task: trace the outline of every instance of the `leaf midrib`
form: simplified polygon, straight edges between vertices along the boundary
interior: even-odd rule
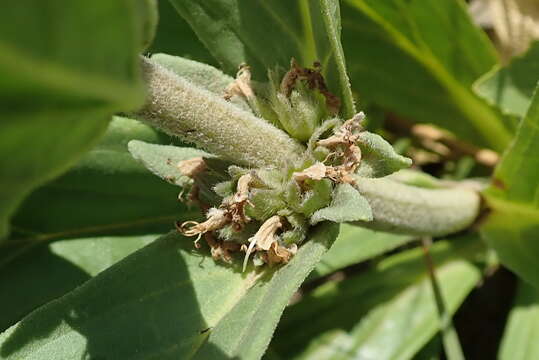
[[[501,151],[510,143],[511,136],[492,108],[474,95],[471,90],[464,87],[454,79],[431,53],[424,54],[411,42],[390,24],[381,17],[372,9],[362,1],[357,1],[352,4],[368,16],[381,27],[385,30],[388,35],[392,38],[395,45],[415,59],[419,63],[424,65],[429,71],[435,79],[446,87],[455,100],[455,104],[484,138],[494,150]]]

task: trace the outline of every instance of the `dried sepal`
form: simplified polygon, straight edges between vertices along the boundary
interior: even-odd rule
[[[251,86],[251,76],[250,67],[245,64],[241,64],[237,73],[236,78],[225,90],[224,99],[229,100],[234,96],[241,96],[247,99],[251,99],[255,96]]]
[[[240,176],[237,185],[237,190],[230,200],[223,205],[230,217],[234,230],[241,231],[246,223],[250,221],[250,219],[245,213],[245,206],[249,204],[249,205],[254,206],[249,200],[249,196],[250,184],[253,179],[253,175],[250,173]]]
[[[308,179],[315,180],[320,180],[326,177],[326,165],[318,161],[317,163],[299,172],[294,172],[292,176],[294,180],[300,184],[304,182],[304,181]]]
[[[332,114],[338,114],[341,104],[341,102],[339,98],[330,92],[321,73],[321,66],[319,62],[314,62],[313,68],[304,68],[299,65],[293,57],[291,60],[290,70],[286,73],[281,82],[280,89],[281,93],[287,97],[291,97],[292,91],[296,85],[296,81],[303,80],[308,84],[309,89],[313,90],[316,89],[324,96],[328,110]]]
[[[197,242],[199,240],[201,235],[208,232],[220,229],[231,221],[230,215],[224,209],[211,208],[207,214],[207,220],[201,223],[194,221],[187,221],[182,223],[181,225],[177,226],[178,231],[185,236],[198,236]]]
[[[280,216],[276,215],[271,217],[263,223],[257,232],[254,236],[250,238],[248,247],[243,246],[242,249],[246,252],[243,264],[243,271],[245,271],[250,254],[255,250],[269,250],[272,244],[277,241],[276,237],[276,233],[283,225],[283,223]]]
[[[297,245],[293,244],[288,248],[280,245],[278,242],[274,242],[266,253],[267,263],[271,266],[276,265],[274,264],[288,263],[293,256],[297,253]]]
[[[194,158],[180,161],[177,166],[182,175],[192,178],[194,178],[203,172],[207,169],[207,165],[203,157],[196,157]]]
[[[216,239],[212,233],[205,233],[204,238],[206,242],[210,248],[211,254],[213,259],[219,261],[223,261],[227,263],[232,263],[233,259],[232,253],[239,251],[240,247],[239,243],[231,241],[224,241]]]

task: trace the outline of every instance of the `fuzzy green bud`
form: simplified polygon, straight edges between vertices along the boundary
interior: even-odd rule
[[[146,58],[142,58],[143,71],[148,89],[147,101],[144,107],[136,113],[135,117],[148,123],[172,135],[178,136],[184,140],[193,143],[211,153],[239,164],[258,167],[272,165],[280,166],[285,162],[296,160],[304,150],[302,146],[289,137],[286,133],[265,121],[180,77],[171,71]]]

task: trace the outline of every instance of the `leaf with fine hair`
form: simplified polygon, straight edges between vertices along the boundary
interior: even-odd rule
[[[356,189],[349,184],[338,184],[334,190],[331,203],[328,207],[323,208],[317,211],[311,216],[310,221],[313,225],[322,221],[327,220],[339,223],[343,222],[360,221],[372,221],[372,212],[368,202]]]
[[[28,242],[102,235],[129,235],[167,232],[176,220],[199,217],[199,212],[195,209],[188,210],[186,206],[177,201],[178,188],[159,179],[132,157],[127,148],[127,143],[134,138],[145,142],[171,144],[171,138],[137,121],[125,118],[115,117],[110,123],[106,132],[97,145],[85,154],[67,173],[37,189],[28,196],[12,219],[13,231],[12,239],[23,239]],[[76,211],[73,210],[75,200]]]
[[[150,358],[212,359],[237,358],[259,359],[264,353],[281,314],[292,295],[336,237],[338,226],[324,223],[311,232],[310,240],[303,245],[289,263],[281,267],[256,271],[250,267],[247,273],[242,273],[239,263],[228,267],[192,253],[191,242],[177,234],[166,235],[124,259],[73,291],[35,311],[0,336],[0,356],[6,359],[19,359],[68,358],[88,356],[92,358],[107,357],[123,359],[137,357]],[[108,319],[105,325],[102,320],[104,316]]]
[[[7,309],[0,318],[0,333],[13,325],[38,307],[67,293],[133,252],[154,241],[157,235],[145,235],[132,237],[120,236],[83,238],[63,240],[58,240],[48,244],[44,242],[37,242],[30,250],[13,257],[27,242],[11,243],[4,248],[0,257],[0,290],[3,295],[0,299],[0,308]]]
[[[391,174],[399,170],[407,168],[412,164],[412,160],[397,153],[391,145],[379,135],[366,131],[359,133],[358,145],[361,149],[361,160],[355,174],[363,177],[374,178],[383,177]]]

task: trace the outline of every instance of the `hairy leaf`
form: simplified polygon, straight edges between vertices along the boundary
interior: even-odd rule
[[[503,117],[472,91],[471,86],[473,82],[497,63],[495,51],[486,36],[472,24],[462,1],[458,0],[414,0],[410,1],[396,0],[381,1],[375,0],[345,0],[343,4],[343,41],[348,60],[351,79],[363,98],[418,122],[433,123],[451,131],[461,138],[481,146],[488,146],[501,152],[510,141],[510,129],[506,128]]]
[[[113,112],[135,109],[143,103],[143,89],[139,76],[137,55],[141,44],[141,18],[137,3],[133,1],[111,2],[104,0],[72,3],[68,6],[61,0],[42,1],[32,0],[21,2],[10,2],[3,5],[0,14],[0,103],[2,121],[0,128],[0,166],[2,173],[0,180],[0,238],[6,235],[8,220],[25,196],[35,187],[59,175],[77,160],[83,152],[89,149],[103,133]],[[87,56],[88,48],[100,56]]]
[[[235,357],[253,359],[260,358],[265,350],[280,316],[290,297],[333,241],[337,234],[337,226],[325,224],[316,229],[308,242],[303,245],[288,265],[261,273],[249,268],[247,273],[240,273],[240,265],[228,266],[215,263],[211,258],[193,254],[190,241],[176,234],[169,234],[124,259],[65,296],[40,308],[0,336],[0,355],[7,359],[28,359],[88,357],[183,359],[222,359]]]
[[[537,239],[539,235],[539,92],[536,90],[527,114],[521,122],[515,140],[506,152],[501,162],[496,169],[491,185],[484,193],[488,205],[492,210],[487,221],[482,228],[482,232],[487,241],[497,252],[502,263],[515,272],[525,280],[539,287],[539,273],[536,268],[539,260],[539,243]]]
[[[383,177],[391,174],[399,170],[409,167],[412,163],[411,159],[398,154],[390,144],[379,135],[365,131],[361,133],[358,142],[362,153],[361,161],[356,172],[359,176],[366,177]]]
[[[31,250],[13,257],[25,244],[14,243],[5,247],[0,258],[0,290],[3,295],[0,299],[0,308],[5,309],[3,315],[0,319],[0,331],[4,331],[36,308],[67,293],[131,253],[155,240],[155,234],[136,237],[105,237],[62,240],[48,244],[37,242]]]
[[[320,209],[313,214],[310,219],[311,224],[315,224],[322,221],[327,220],[339,223],[343,222],[360,221],[372,221],[372,212],[369,204],[365,198],[353,187],[349,184],[338,184],[334,190],[330,206]]]
[[[421,249],[416,248],[387,258],[379,262],[373,269],[359,275],[350,277],[340,282],[329,282],[320,286],[302,300],[286,310],[272,343],[272,350],[289,358],[314,358],[317,351],[321,358],[352,359],[374,357],[378,359],[409,359],[427,343],[439,330],[439,319]],[[478,237],[469,236],[436,243],[431,249],[440,285],[448,310],[453,314],[480,278],[482,272],[470,261],[483,249]],[[309,324],[298,331],[297,324]]]
[[[67,173],[33,192],[24,202],[12,220],[14,231],[13,238],[21,238],[29,241],[38,240],[42,241],[65,238],[79,238],[83,236],[102,234],[143,234],[165,232],[171,229],[175,220],[197,217],[199,212],[195,209],[189,210],[177,200],[179,189],[161,180],[148,171],[128,153],[127,144],[132,138],[155,143],[171,143],[170,138],[135,120],[116,117],[111,122],[105,135],[95,147],[82,157],[80,161]]]
[[[339,236],[331,248],[322,258],[311,275],[311,279],[329,274],[346,267],[381,255],[413,240],[415,238],[405,235],[399,235],[374,231],[346,224],[342,224],[340,229]]]

